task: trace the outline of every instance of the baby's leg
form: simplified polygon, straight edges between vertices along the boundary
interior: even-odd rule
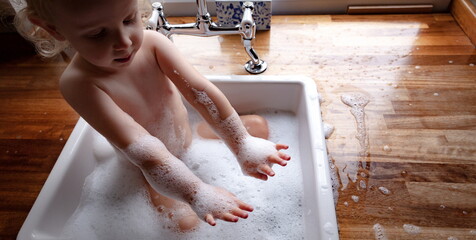
[[[258,115],[244,115],[239,117],[243,123],[249,134],[255,137],[266,139],[268,139],[269,135],[269,129],[268,124],[266,119]],[[197,131],[200,137],[210,139],[220,139],[209,126],[206,122],[203,121],[198,124]]]
[[[188,204],[173,199],[165,196],[158,193],[146,182],[147,189],[149,193],[152,203],[159,213],[164,215],[170,219],[174,223],[173,230],[180,232],[186,232],[195,230],[198,225],[200,221],[198,217]]]

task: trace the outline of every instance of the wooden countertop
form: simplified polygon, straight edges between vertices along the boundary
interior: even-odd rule
[[[323,119],[335,127],[334,133],[327,141],[329,155],[336,167],[340,184],[337,211],[341,239],[376,239],[374,224],[383,228],[388,239],[476,239],[476,65],[476,50],[450,14],[426,14],[422,15],[360,15],[274,16],[272,20],[272,30],[258,33],[255,44],[257,53],[270,65],[264,75],[304,75],[314,79],[323,98],[322,109]],[[27,56],[0,63],[0,239],[14,239],[79,117],[60,97],[57,80],[67,64],[60,58],[45,62],[36,57]],[[247,75],[242,65],[248,60],[238,36],[201,38],[188,36],[175,36],[175,43],[202,74],[226,75],[230,74]],[[363,150],[356,138],[357,128],[349,107],[341,102],[341,95],[357,91],[370,97],[370,102],[365,108],[369,145],[366,157],[358,154]],[[172,22],[191,22],[193,18],[175,18]],[[391,192],[385,195],[378,187],[384,187]]]

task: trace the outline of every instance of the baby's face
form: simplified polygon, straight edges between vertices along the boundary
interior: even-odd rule
[[[84,59],[96,66],[103,68],[112,70],[121,68],[130,64],[141,45],[143,36],[143,29],[136,0],[71,0],[54,7],[55,16],[53,21],[57,31],[66,38]]]

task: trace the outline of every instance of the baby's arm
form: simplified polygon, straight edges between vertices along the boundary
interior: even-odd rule
[[[201,218],[205,219],[210,225],[215,225],[214,217],[228,221],[237,221],[239,217],[247,218],[247,211],[252,211],[252,207],[242,202],[230,193],[207,184],[202,181],[189,170],[184,163],[171,154],[160,140],[150,135],[146,130],[119,107],[115,103],[106,93],[93,83],[88,81],[83,77],[74,76],[66,71],[60,83],[61,90],[65,98],[76,111],[93,127],[124,153],[132,163],[139,167],[149,184],[158,192],[169,197],[189,203]],[[205,204],[205,197],[210,196],[218,196],[223,204],[219,205]],[[204,192],[208,195],[203,196]]]
[[[178,88],[187,100],[199,111],[202,116],[214,130],[226,143],[236,156],[245,174],[264,180],[269,176],[274,176],[275,174],[271,167],[276,163],[282,166],[285,166],[290,157],[278,150],[287,149],[287,146],[282,144],[275,144],[266,140],[253,137],[248,134],[239,117],[227,99],[219,89],[199,73],[190,65],[186,61],[172,43],[163,37],[157,35],[154,40],[158,45],[156,52],[157,59],[162,69]]]

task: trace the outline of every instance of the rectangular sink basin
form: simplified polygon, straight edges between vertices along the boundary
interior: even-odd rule
[[[299,139],[299,156],[292,159],[301,163],[302,172],[295,178],[302,178],[303,188],[302,199],[303,211],[304,239],[338,239],[338,233],[331,181],[317,89],[313,80],[302,76],[207,76],[217,87],[221,89],[238,112],[247,112],[268,109],[289,111],[295,114],[297,118]],[[94,142],[93,137],[99,134],[80,118],[33,206],[18,235],[18,239],[57,239],[66,222],[74,212],[80,200],[82,188],[86,177],[93,171],[96,165],[92,150]]]

